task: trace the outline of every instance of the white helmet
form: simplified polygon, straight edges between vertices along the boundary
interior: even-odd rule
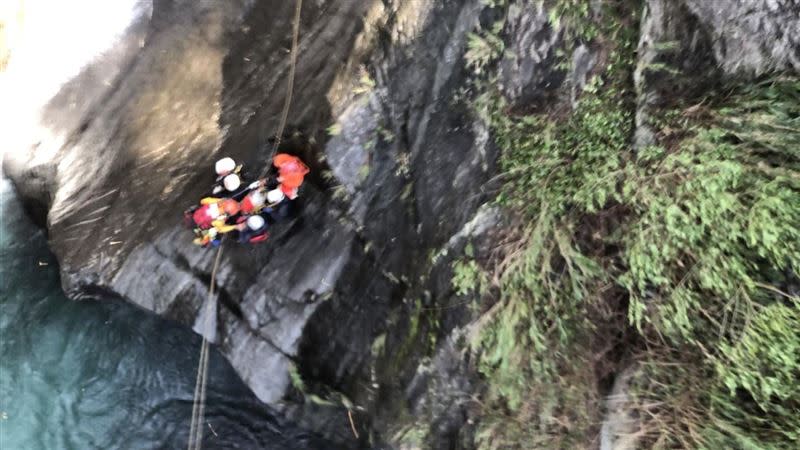
[[[258,189],[256,189],[249,194],[250,200],[253,206],[257,208],[263,206],[266,200],[266,196],[264,192]]]
[[[264,227],[265,223],[264,218],[259,215],[255,215],[248,217],[247,222],[246,220],[247,225],[251,230],[256,231]]]
[[[217,161],[215,165],[216,174],[220,176],[227,174],[231,172],[236,168],[236,164],[234,160],[228,156]]]
[[[279,202],[283,200],[285,197],[284,193],[279,189],[275,189],[268,192],[267,193],[267,200],[270,204],[274,204]]]
[[[210,204],[207,210],[207,214],[210,218],[215,219],[220,216],[220,211],[219,207],[217,203]]]
[[[241,184],[241,181],[238,175],[234,174],[226,175],[223,180],[223,184],[226,190],[231,191],[238,189]]]

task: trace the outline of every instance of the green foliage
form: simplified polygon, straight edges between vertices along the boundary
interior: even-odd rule
[[[672,75],[680,74],[679,70],[667,64],[663,63],[650,63],[643,67],[645,71],[656,73],[663,72]]]
[[[488,406],[490,411],[477,438],[482,448],[577,448],[588,446],[588,438],[599,414],[599,402],[594,380],[585,369],[590,359],[584,341],[590,339],[593,325],[587,312],[590,304],[600,301],[599,293],[613,278],[600,259],[588,256],[582,248],[578,232],[583,218],[621,200],[619,185],[632,132],[634,103],[626,87],[633,69],[634,36],[623,33],[617,21],[609,20],[606,24],[608,35],[614,43],[605,72],[591,79],[573,111],[566,116],[541,114],[510,118],[503,96],[489,89],[476,100],[476,113],[490,124],[495,141],[503,151],[500,165],[507,181],[498,199],[501,204],[521,214],[530,224],[523,232],[522,242],[501,277],[501,301],[493,310],[494,315],[472,344],[480,353],[480,371],[489,379]],[[565,13],[570,5],[582,5],[573,18],[589,17],[588,2],[566,1],[553,11]],[[579,33],[591,37],[595,26],[585,24]]]
[[[365,180],[366,180],[369,175],[370,171],[370,166],[367,164],[365,164],[360,167],[359,166],[358,174],[359,180],[363,182]]]
[[[410,358],[416,355],[423,355],[432,349],[419,345],[422,343],[429,344],[431,339],[427,335],[430,331],[430,312],[423,309],[421,300],[416,299],[413,304],[412,308],[409,312],[407,330],[403,339],[399,347],[391,357],[393,370],[398,370]]]
[[[598,413],[598,399],[590,372],[585,370],[585,364],[590,364],[589,360],[576,359],[575,368],[565,368],[559,376],[552,378],[532,378],[525,393],[530,396],[518,410],[510,412],[506,409],[498,409],[487,415],[482,420],[480,429],[476,434],[475,439],[477,447],[485,450],[516,449],[572,449],[588,447],[587,437],[593,434],[594,419]]]
[[[373,357],[377,357],[383,354],[385,347],[386,335],[387,334],[383,333],[377,337],[373,342],[371,346],[371,354]]]
[[[551,418],[550,408],[564,408],[568,399],[565,392],[578,390],[581,398],[591,398],[591,383],[583,384],[564,374],[564,367],[579,360],[573,345],[591,329],[584,303],[593,301],[594,293],[608,278],[597,262],[583,254],[576,241],[575,232],[580,212],[595,211],[603,207],[615,194],[614,172],[619,170],[627,133],[631,126],[631,116],[621,105],[612,89],[597,96],[588,96],[582,99],[577,110],[562,123],[555,123],[542,116],[525,117],[518,120],[501,117],[495,124],[496,139],[505,151],[502,162],[505,172],[517,175],[510,179],[501,197],[501,203],[525,214],[534,222],[525,232],[525,244],[501,279],[502,303],[497,315],[474,345],[483,349],[480,368],[491,380],[490,398],[513,411],[519,411],[524,404],[535,398],[540,409],[534,418],[532,435],[523,434],[523,448],[532,442],[541,447],[576,448],[586,436],[592,422],[586,411],[592,411],[595,404],[575,403],[581,408],[571,409],[571,426],[564,428]],[[521,439],[513,427],[494,429],[493,440]],[[495,446],[487,441],[484,448]]]
[[[288,372],[289,372],[290,381],[292,386],[300,392],[305,394],[306,390],[306,386],[298,369],[294,363],[290,363]]]
[[[640,215],[626,237],[628,273],[621,280],[631,293],[630,319],[640,327],[643,321],[651,322],[667,337],[689,339],[701,337],[697,332],[711,326],[724,333],[716,318],[746,310],[752,302],[766,302],[771,294],[763,289],[781,277],[764,267],[784,268],[800,261],[800,156],[797,151],[800,146],[800,82],[791,81],[763,85],[731,97],[730,104],[712,113],[709,122],[691,128],[694,135],[684,140],[675,151],[630,169],[623,190],[626,200]]]
[[[490,124],[494,139],[503,152],[500,164],[507,181],[498,201],[529,220],[521,243],[501,277],[501,299],[472,345],[480,352],[480,369],[489,382],[484,427],[477,437],[482,448],[581,447],[578,435],[590,430],[594,411],[592,382],[569,370],[587,359],[581,344],[590,339],[597,320],[588,312],[604,302],[603,287],[616,283],[629,295],[628,318],[649,344],[640,357],[646,378],[635,384],[649,443],[658,448],[796,448],[790,441],[798,439],[800,394],[795,394],[800,363],[797,298],[780,291],[800,265],[800,84],[799,80],[778,78],[728,93],[723,103],[665,112],[660,125],[666,130],[679,130],[677,137],[634,154],[630,148],[634,107],[629,86],[635,39],[611,24],[618,32],[605,73],[592,79],[570,115],[509,117],[503,97],[488,87],[476,101],[476,114]],[[613,230],[587,229],[588,218],[618,216]],[[472,271],[464,262],[456,286],[469,290]],[[590,250],[597,242],[618,250],[611,255]],[[552,417],[568,417],[569,427],[558,426]],[[566,386],[580,393],[567,404]]]
[[[361,68],[361,75],[359,79],[358,85],[352,90],[353,94],[358,95],[370,92],[375,88],[376,84],[374,80],[366,70],[367,69]]]
[[[543,116],[530,116],[519,119],[502,118],[496,119],[497,142],[506,152],[501,162],[503,171],[513,174],[524,172],[525,176],[514,177],[502,197],[506,205],[535,216],[548,205],[548,213],[560,217],[573,207],[593,212],[603,207],[616,193],[617,180],[615,174],[619,171],[632,129],[632,113],[624,106],[625,100],[614,86],[603,86],[603,80],[596,76],[587,87],[597,91],[597,95],[588,95],[580,100],[578,108],[563,122],[555,122]]]
[[[722,448],[795,449],[800,423],[797,418],[800,396],[788,386],[797,385],[800,363],[797,298],[780,290],[800,261],[800,114],[800,80],[777,78],[729,93],[722,104],[712,105],[698,115],[695,107],[664,114],[663,129],[680,129],[683,139],[668,146],[645,148],[627,168],[621,182],[623,203],[634,213],[621,240],[625,251],[622,256],[628,271],[618,278],[630,293],[629,318],[643,334],[659,336],[646,355],[647,381],[637,386],[641,405],[659,405],[644,415],[655,445],[713,449]]]
[[[491,30],[478,33],[468,33],[467,50],[465,54],[466,65],[476,74],[482,74],[491,63],[502,55],[504,48],[504,43],[498,35],[503,26],[503,21],[498,21],[493,26]]]
[[[647,355],[637,388],[638,401],[641,407],[652,420],[643,425],[653,439],[648,444],[655,448],[695,448],[707,450],[730,449],[788,450],[797,448],[800,429],[800,399],[795,388],[800,380],[800,344],[797,331],[800,325],[797,299],[789,303],[777,303],[761,308],[752,317],[741,338],[720,342],[715,349],[713,341],[705,344],[715,355],[703,355],[687,347],[663,348]]]
[[[329,136],[337,136],[341,134],[342,128],[341,124],[339,123],[334,123],[326,129],[326,133],[327,132]]]
[[[415,423],[402,429],[394,435],[392,441],[395,442],[403,449],[413,450],[422,449],[429,434],[428,427],[423,424]]]
[[[787,441],[800,442],[800,395],[796,392],[800,382],[800,315],[796,303],[788,306],[783,304],[773,304],[760,310],[753,319],[741,339],[733,343],[722,342],[715,367],[717,384],[711,400],[717,421],[725,426],[709,427],[709,446],[727,441],[743,434],[763,448],[786,448]],[[743,408],[740,401],[743,397],[752,402]],[[718,439],[727,434],[725,440]]]
[[[483,294],[488,286],[488,278],[485,272],[480,268],[475,260],[467,260],[465,261],[457,261],[453,263],[453,271],[452,284],[455,290],[458,295],[467,295],[476,292]]]
[[[704,369],[681,385],[695,383],[705,388],[691,399],[704,421],[702,439],[695,438],[687,445],[708,448],[795,448],[786,439],[797,439],[798,423],[785,413],[797,409],[799,396],[775,395],[779,385],[797,377],[797,341],[796,304],[775,310],[776,285],[784,281],[784,268],[797,267],[800,241],[800,190],[797,185],[800,168],[796,150],[799,143],[800,84],[795,80],[778,80],[741,90],[708,113],[704,121],[685,121],[680,125],[691,133],[672,150],[648,151],[626,181],[628,201],[640,213],[628,236],[628,273],[621,279],[631,292],[630,318],[641,327],[646,323],[675,344],[682,341],[699,348],[685,350],[705,356],[696,366],[715,366],[715,373]],[[687,405],[675,403],[673,395],[660,395],[657,399],[666,401],[663,416],[687,410]],[[675,383],[675,375],[655,372],[652,378]],[[713,415],[705,413],[713,405]]]
[[[796,339],[800,328],[800,315],[796,308],[778,304],[773,304],[764,308],[756,316],[741,339],[733,344],[722,342],[720,349],[720,357],[716,367],[718,377],[725,385],[731,395],[735,394],[737,389],[745,389],[761,409],[768,410],[772,399],[785,400],[794,396],[794,389],[800,381],[800,342]]]
[[[590,41],[596,38],[600,33],[601,29],[592,19],[592,7],[591,2],[584,0],[556,0],[554,4],[549,8],[548,18],[551,25],[557,29],[564,28],[567,40],[579,39],[585,41]]]
[[[479,73],[487,73],[474,104],[477,117],[487,122],[502,153],[500,165],[506,183],[497,200],[527,221],[519,247],[511,251],[500,278],[501,298],[484,319],[484,326],[471,345],[479,352],[479,369],[488,381],[482,425],[475,439],[482,448],[583,448],[600,415],[595,380],[576,368],[589,366],[588,346],[600,321],[592,312],[603,308],[610,285],[628,294],[627,318],[647,345],[637,353],[641,372],[632,384],[643,427],[644,445],[659,448],[741,448],[786,450],[796,447],[800,432],[800,394],[796,394],[800,369],[799,300],[784,291],[800,265],[800,80],[780,77],[730,91],[717,103],[707,100],[693,106],[664,111],[657,123],[662,143],[632,152],[635,103],[631,83],[637,38],[628,24],[636,22],[631,6],[607,5],[616,14],[597,21],[587,0],[555,0],[549,4],[550,24],[562,28],[567,45],[601,39],[608,51],[605,71],[592,78],[569,113],[557,110],[520,117],[509,116],[504,98],[496,91],[489,67],[504,51],[496,32],[475,34],[471,39],[468,65]],[[476,289],[478,266],[468,259],[454,265],[453,286],[462,294]],[[656,65],[646,68],[666,76],[680,75],[673,68]],[[672,51],[675,43],[658,43],[659,51]],[[606,220],[611,227],[593,227]]]

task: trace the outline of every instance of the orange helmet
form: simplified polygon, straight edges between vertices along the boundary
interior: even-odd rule
[[[297,157],[283,153],[275,155],[273,159],[273,163],[279,170],[282,177],[288,174],[299,174],[301,177],[309,172],[309,168]]]
[[[233,216],[239,213],[240,209],[239,203],[235,200],[231,199],[225,199],[221,201],[223,211],[229,216]]]

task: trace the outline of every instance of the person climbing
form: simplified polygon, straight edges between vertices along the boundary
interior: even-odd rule
[[[204,229],[209,229],[213,227],[221,227],[237,216],[240,211],[239,202],[232,199],[222,199],[211,197],[205,197],[200,202],[200,206],[192,212],[192,219],[197,228]]]
[[[281,190],[289,199],[293,200],[297,197],[299,188],[302,184],[305,176],[310,170],[299,158],[288,154],[280,153],[273,158],[273,164],[278,170],[278,175],[277,180]]]
[[[231,157],[225,157],[216,162],[215,167],[217,178],[211,192],[211,196],[222,196],[234,199],[240,201],[251,190],[258,185],[255,183],[246,184],[243,180],[245,177],[242,164],[237,164]]]
[[[248,217],[237,225],[238,235],[238,242],[243,243],[253,243],[265,241],[268,237],[268,222],[260,215],[256,214]]]
[[[236,230],[237,219],[239,218],[240,208],[239,203],[232,199],[223,199],[208,197],[201,200],[199,207],[189,210],[186,214],[191,214],[191,226],[195,233],[194,243],[205,247],[209,245],[216,245],[221,239],[224,234]]]
[[[264,208],[264,213],[268,215],[273,222],[277,222],[290,216],[291,208],[291,200],[280,187],[277,187],[267,192],[266,197],[267,204]]]
[[[241,213],[247,215],[258,214],[267,202],[266,181],[260,180],[250,184],[248,192],[241,201]]]
[[[304,181],[304,177],[309,171],[308,167],[298,158],[287,154],[277,154],[273,160],[273,165],[279,170],[277,175],[273,180],[262,179],[250,185],[251,191],[242,199],[242,209],[245,214],[258,213],[263,207],[272,221],[278,221],[289,216],[290,210],[290,201],[296,199],[298,195],[298,190]]]
[[[192,207],[184,213],[184,220],[188,228],[194,229],[195,235],[194,243],[205,247],[219,245],[224,235],[233,231],[238,232],[238,242],[258,242],[268,239],[267,226],[290,216],[292,200],[297,198],[299,189],[309,169],[299,158],[286,154],[277,154],[273,159],[273,164],[277,171],[275,178],[263,179],[247,184],[242,183],[242,167],[229,157],[220,159],[215,165],[215,170],[218,176],[213,190],[214,194],[201,199],[199,206]]]

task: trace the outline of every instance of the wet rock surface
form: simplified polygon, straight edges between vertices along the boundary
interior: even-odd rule
[[[556,51],[562,42],[562,31],[553,27],[548,18],[548,11],[541,2],[528,1],[510,5],[505,31],[510,37],[509,51],[505,53],[499,67],[500,82],[505,95],[515,104],[529,106],[533,103],[547,103],[550,99],[546,97],[560,87],[565,75],[562,71],[556,70]]]
[[[385,330],[388,313],[399,306],[427,250],[447,241],[486,199],[480,188],[493,168],[495,153],[479,123],[475,125],[463,107],[451,104],[451,93],[468,80],[462,59],[467,34],[476,26],[483,6],[479,1],[443,3],[334,1],[304,5],[297,73],[286,139],[290,150],[306,159],[314,170],[298,205],[298,218],[272,229],[269,244],[253,247],[226,245],[216,279],[219,289],[216,343],[242,378],[263,401],[281,407],[291,419],[327,431],[345,445],[355,443],[339,407],[311,414],[315,406],[284,401],[295,365],[306,380],[354,395],[374,338]],[[131,27],[108,58],[97,60],[71,81],[47,107],[47,121],[59,139],[51,143],[49,159],[38,141],[16,152],[3,163],[34,214],[48,227],[51,245],[62,266],[64,291],[75,297],[99,288],[115,293],[140,306],[197,329],[213,266],[213,252],[192,247],[190,234],[180,227],[180,213],[210,187],[212,162],[224,153],[244,161],[254,174],[264,168],[284,99],[293,4],[289,2],[197,2],[161,1]],[[342,135],[330,137],[325,129],[339,121]],[[71,100],[85,93],[76,112]],[[347,195],[335,196],[339,184]]]

